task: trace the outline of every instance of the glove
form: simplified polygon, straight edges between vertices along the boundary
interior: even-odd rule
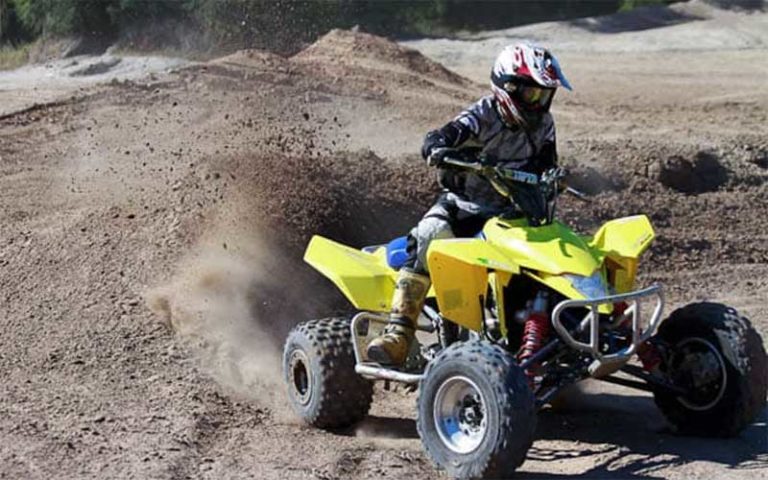
[[[435,130],[428,133],[425,138],[422,148],[421,152],[423,158],[429,162],[429,158],[435,149],[444,148],[447,146],[447,142],[443,135],[440,134],[439,131]]]

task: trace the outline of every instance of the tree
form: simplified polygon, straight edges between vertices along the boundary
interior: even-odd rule
[[[114,31],[111,19],[108,10],[116,4],[118,0],[11,0],[24,26],[35,35],[65,35],[75,33],[86,35],[101,36]]]
[[[7,23],[6,17],[8,14],[9,4],[8,6],[7,0],[0,0],[0,43],[2,43],[5,38],[6,34],[6,21]]]

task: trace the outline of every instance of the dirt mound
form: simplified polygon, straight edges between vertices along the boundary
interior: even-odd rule
[[[715,191],[727,182],[729,178],[728,170],[723,166],[716,155],[710,152],[700,151],[691,159],[680,156],[672,156],[663,161],[656,162],[649,167],[648,172],[649,177],[667,187],[679,192],[689,194],[697,194]]]
[[[466,79],[454,73],[435,61],[429,59],[419,52],[383,38],[365,33],[335,29],[326,34],[304,50],[292,57],[300,61],[324,63],[329,64],[339,63],[347,65],[352,65],[371,70],[393,70],[409,74],[416,73],[427,76],[433,81],[462,85],[467,85]]]

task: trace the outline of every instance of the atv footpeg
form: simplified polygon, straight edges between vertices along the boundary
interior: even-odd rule
[[[589,374],[594,378],[602,378],[612,374],[619,370],[628,362],[629,358],[623,358],[623,359],[604,361],[606,360],[594,360],[588,367]]]
[[[351,331],[356,362],[355,371],[366,378],[377,380],[388,380],[411,384],[417,383],[421,380],[423,368],[426,362],[420,351],[420,346],[417,340],[413,342],[405,364],[402,368],[392,368],[369,360],[365,354],[369,342],[375,338],[383,334],[385,328],[389,321],[389,315],[366,312],[361,312],[352,319],[351,326]]]
[[[420,382],[423,376],[422,374],[409,373],[381,366],[382,365],[371,363],[358,363],[355,367],[355,371],[362,376],[374,380],[387,380],[410,384],[414,384]]]

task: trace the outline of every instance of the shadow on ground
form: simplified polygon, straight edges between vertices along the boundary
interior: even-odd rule
[[[674,434],[650,397],[604,393],[592,394],[580,394],[567,406],[558,410],[545,410],[539,414],[538,440],[528,453],[528,459],[543,462],[557,462],[592,457],[593,465],[578,476],[589,478],[654,478],[662,474],[657,471],[696,461],[711,462],[727,466],[735,470],[755,471],[768,468],[768,410],[764,410],[760,417],[738,437],[729,439],[689,437]],[[561,476],[548,474],[526,474],[531,478],[561,478]]]
[[[558,410],[546,409],[539,414],[537,440],[529,451],[527,461],[550,463],[576,461],[591,465],[579,474],[564,475],[534,472],[525,472],[525,478],[541,479],[578,478],[622,478],[626,479],[657,478],[663,475],[662,470],[698,461],[717,463],[744,472],[745,476],[768,468],[768,409],[764,410],[760,417],[737,438],[719,439],[680,436],[673,433],[650,397],[607,393],[588,394],[576,393]],[[371,416],[356,426],[337,433],[347,436],[362,436],[380,438],[419,439],[415,421],[409,418]]]

